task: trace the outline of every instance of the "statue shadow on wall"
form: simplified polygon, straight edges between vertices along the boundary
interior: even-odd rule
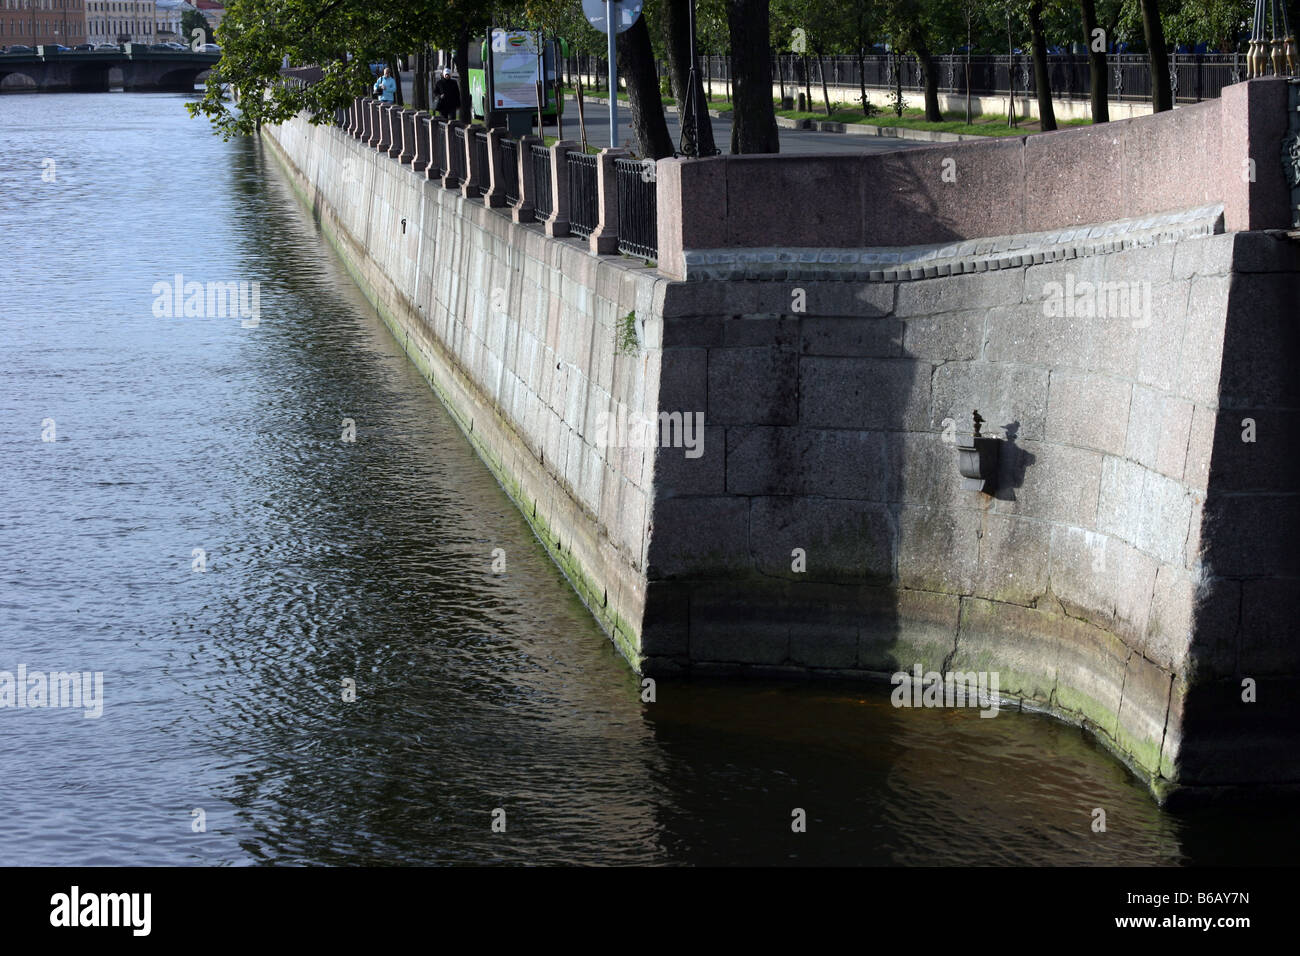
[[[998,482],[992,497],[997,500],[1008,501],[1016,501],[1014,490],[1021,486],[1027,468],[1035,462],[1037,457],[1015,443],[1021,423],[1017,420],[1002,426],[1005,441],[1000,452],[998,467]]]

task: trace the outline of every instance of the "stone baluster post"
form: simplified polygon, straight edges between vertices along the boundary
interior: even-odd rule
[[[460,182],[455,171],[452,158],[458,147],[463,150],[464,144],[459,142],[455,135],[455,129],[467,125],[461,120],[449,120],[444,127],[445,138],[444,142],[445,148],[444,154],[447,158],[447,170],[442,179],[442,186],[447,189],[460,189]]]
[[[511,211],[512,222],[525,223],[535,221],[535,201],[538,187],[534,180],[531,147],[535,144],[541,145],[545,140],[537,136],[527,134],[519,138],[516,158],[520,201]]]
[[[367,140],[367,145],[376,149],[380,148],[380,143],[382,136],[382,131],[383,106],[378,100],[372,100],[370,105],[371,127],[370,135]]]
[[[415,111],[401,109],[399,114],[401,127],[400,149],[397,155],[399,163],[406,165],[411,163],[415,156]]]
[[[580,144],[574,141],[559,141],[551,147],[551,187],[553,191],[554,203],[553,211],[545,223],[545,234],[550,237],[564,237],[570,235],[568,177],[567,170],[567,155],[570,151],[580,149]]]
[[[428,129],[430,118],[429,112],[424,111],[417,111],[413,115],[414,156],[411,162],[412,170],[417,173],[423,173],[429,164],[430,158],[429,147],[430,143]]]
[[[627,149],[601,149],[597,159],[598,224],[589,237],[589,248],[592,253],[609,254],[617,252],[619,227],[618,181],[615,160],[631,156]]]
[[[485,129],[481,124],[474,123],[466,127],[466,133],[464,142],[466,178],[461,187],[462,196],[469,198],[476,198],[484,192],[487,184],[488,170],[480,168],[476,139],[478,132]]]
[[[402,153],[402,115],[405,110],[393,103],[387,110],[388,142],[387,154],[391,157],[396,158]]]
[[[438,146],[439,141],[445,147],[445,131],[441,119],[436,116],[431,116],[428,125],[428,143],[429,161],[425,172],[426,178],[431,180],[440,179],[443,173],[438,160],[439,151]]]
[[[505,129],[495,128],[488,132],[488,160],[489,166],[483,197],[485,207],[504,207],[507,202],[504,179],[502,175],[503,157],[500,143],[506,133]]]

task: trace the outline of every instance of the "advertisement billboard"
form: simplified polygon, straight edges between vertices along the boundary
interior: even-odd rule
[[[494,110],[536,110],[538,106],[538,51],[536,35],[522,31],[498,30],[492,32],[492,93]]]

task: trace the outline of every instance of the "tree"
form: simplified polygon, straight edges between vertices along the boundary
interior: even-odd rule
[[[1142,16],[1145,43],[1148,51],[1152,82],[1152,97],[1153,111],[1158,112],[1173,109],[1172,92],[1168,66],[1168,58],[1158,4],[1158,0],[1139,0]]]
[[[617,36],[616,45],[619,72],[627,81],[632,125],[642,152],[646,157],[657,159],[674,155],[674,149],[668,133],[655,67],[654,57],[648,28],[644,17],[639,17],[631,27]]]
[[[217,133],[226,137],[254,133],[263,122],[279,123],[305,111],[313,124],[332,121],[335,110],[370,91],[375,81],[368,65],[373,62],[394,62],[396,57],[430,43],[446,48],[450,37],[464,37],[463,51],[467,51],[469,35],[484,32],[493,11],[476,0],[351,0],[231,0],[217,33],[223,56],[210,75],[202,100],[186,105],[191,114],[207,116]],[[285,55],[295,65],[314,64],[322,70],[322,79],[306,87],[281,85],[280,66]],[[239,110],[229,109],[223,86],[232,83],[240,93]],[[461,60],[463,89],[467,81],[467,54]]]
[[[726,0],[734,79],[731,153],[779,153],[779,137],[772,97],[770,50],[769,0]]]
[[[915,55],[921,70],[924,88],[925,120],[931,122],[941,122],[943,118],[939,107],[937,73],[932,58],[931,35],[935,27],[936,5],[944,0],[891,0],[888,6],[888,13],[890,32],[894,35],[897,47]]]
[[[194,30],[201,31],[199,39],[204,44],[215,42],[215,33],[204,15],[196,9],[187,9],[182,12],[180,24],[181,37],[179,41],[190,46],[195,37]]]
[[[1084,34],[1084,42],[1088,51],[1090,83],[1090,97],[1092,120],[1094,124],[1109,122],[1108,103],[1108,81],[1106,52],[1107,48],[1106,33],[1099,25],[1096,8],[1095,0],[1080,0]]]
[[[1055,119],[1047,55],[1047,46],[1042,22],[1043,10],[1043,0],[1030,0],[1027,6],[1026,15],[1030,27],[1036,91],[1039,109],[1040,128],[1045,131],[1054,131],[1058,127]]]

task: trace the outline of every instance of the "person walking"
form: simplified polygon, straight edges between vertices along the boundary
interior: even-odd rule
[[[388,103],[393,103],[395,98],[396,86],[396,80],[392,77],[391,72],[389,67],[385,67],[382,74],[376,81],[373,91],[378,94],[381,102]]]
[[[460,106],[460,91],[458,81],[452,77],[450,69],[444,68],[440,79],[436,82],[434,90],[434,110],[445,119],[450,119],[456,113]]]

